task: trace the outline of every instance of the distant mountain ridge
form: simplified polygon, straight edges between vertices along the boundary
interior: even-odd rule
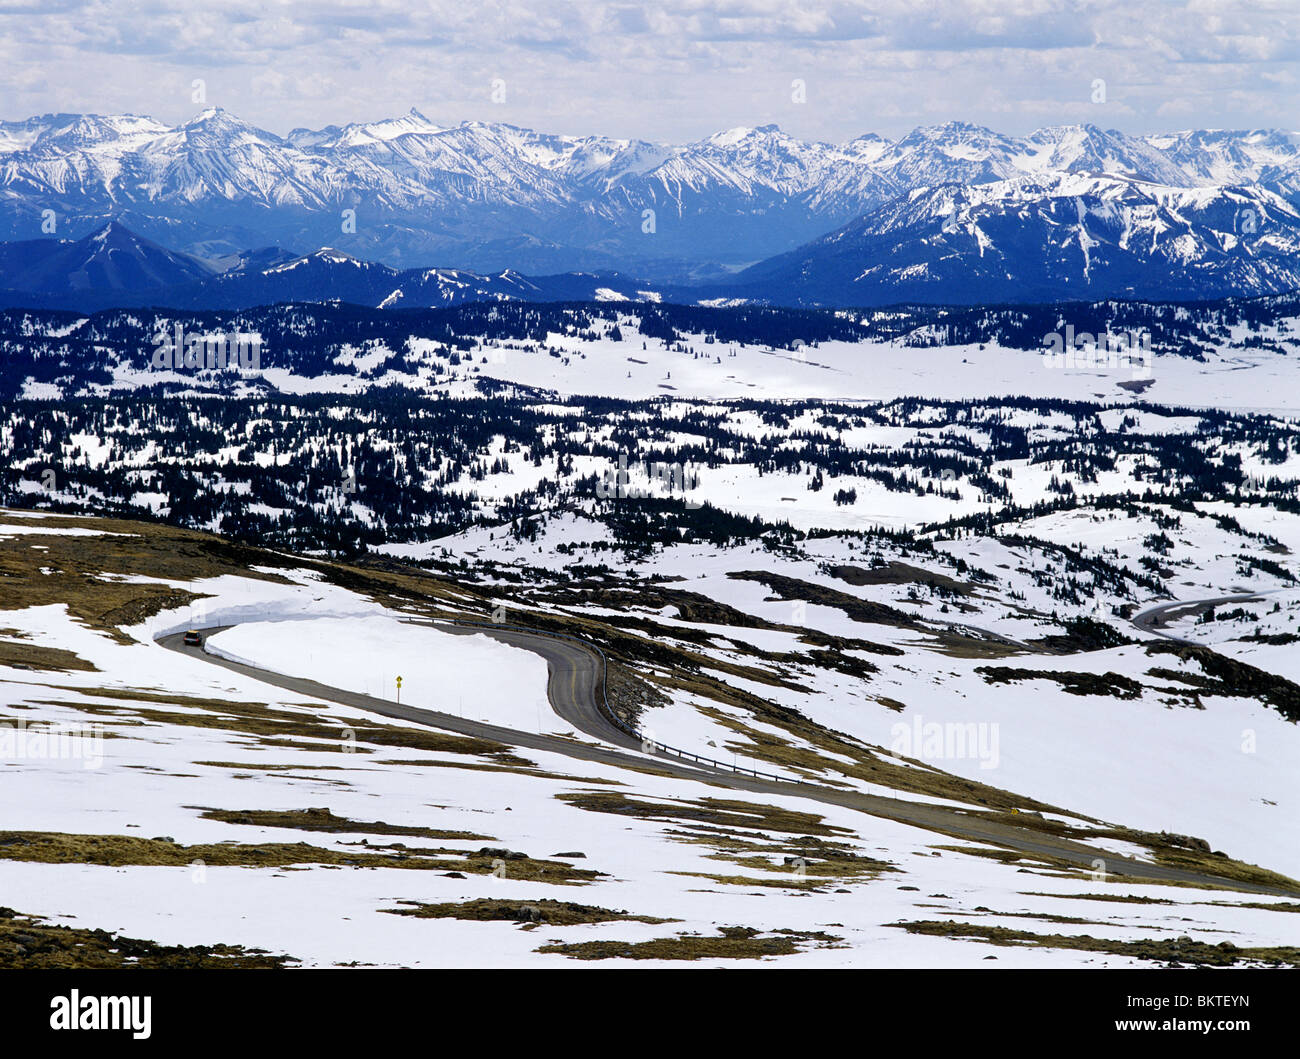
[[[1078,172],[1027,176],[974,185],[945,185],[915,190],[809,244],[744,270],[722,290],[802,305],[875,306],[900,303],[956,304],[1027,303],[1119,298],[1142,300],[1200,300],[1281,293],[1300,289],[1300,211],[1293,203],[1258,186],[1177,188],[1128,177]]]
[[[1091,172],[1180,188],[1251,186],[1300,202],[1300,135],[1273,130],[1183,132],[1137,138],[1088,124],[1048,128],[1017,138],[961,122],[918,129],[894,142],[868,133],[840,145],[800,140],[772,125],[729,130],[683,146],[596,136],[558,136],[487,121],[443,126],[414,111],[397,118],[274,135],[213,107],[176,126],[133,115],[50,115],[0,124],[0,239],[25,240],[40,234],[51,209],[62,234],[79,236],[115,219],[147,239],[207,260],[275,244],[299,254],[325,245],[396,268],[438,264],[485,274],[623,271],[657,283],[720,281],[733,271],[798,248],[917,189]],[[354,210],[355,231],[348,230],[344,210]]]
[[[1103,174],[1071,173],[1028,176],[970,186],[954,184],[911,191],[817,240],[746,269],[725,283],[678,285],[655,283],[618,273],[574,272],[532,276],[510,269],[491,274],[448,268],[395,269],[327,246],[302,256],[274,246],[208,259],[171,251],[139,236],[117,221],[79,240],[31,240],[0,245],[0,307],[63,308],[86,312],[113,307],[164,306],[176,309],[242,309],[285,302],[342,302],[384,309],[427,309],[480,301],[639,301],[710,305],[747,303],[811,307],[873,307],[902,304],[954,305],[1050,303],[1101,299],[1196,301],[1300,291],[1300,210],[1280,196],[1257,187],[1181,189]]]
[[[120,223],[112,222],[85,238],[76,241],[40,239],[0,245],[0,273],[4,287],[23,293],[54,294],[103,290],[131,291],[173,286],[204,280],[213,274],[213,268],[195,257],[171,251],[140,237]]]
[[[0,245],[0,307],[65,308],[84,312],[138,306],[165,306],[176,309],[240,309],[286,302],[343,302],[377,308],[433,308],[475,301],[575,301],[658,300],[660,294],[618,274],[573,273],[531,278],[509,270],[488,276],[464,270],[433,268],[398,270],[326,247],[300,257],[275,246],[207,260],[167,250],[114,221],[80,240],[30,240]]]

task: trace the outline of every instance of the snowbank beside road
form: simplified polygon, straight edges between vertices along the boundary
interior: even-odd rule
[[[546,697],[548,670],[545,660],[528,651],[503,644],[484,634],[461,634],[413,625],[386,616],[376,615],[251,622],[209,636],[205,645],[211,653],[266,669],[389,700],[397,699],[396,678],[402,676],[400,702],[529,732],[576,735],[576,731],[552,712]]]

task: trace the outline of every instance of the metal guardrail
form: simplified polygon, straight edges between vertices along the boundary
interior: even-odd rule
[[[478,622],[453,619],[430,618],[426,620],[467,627],[491,630],[507,629],[536,636],[568,640],[587,650],[594,651],[601,661],[600,699],[596,704],[598,709],[607,720],[626,735],[640,742],[642,752],[652,755],[664,754],[720,771],[724,771],[780,783],[797,783],[797,780],[714,759],[650,739],[633,726],[629,725],[616,715],[609,703],[607,692],[608,659],[602,648],[572,635],[501,622]],[[229,627],[218,624],[190,626],[208,632]],[[207,647],[205,642],[202,649],[207,653]]]
[[[617,716],[608,702],[607,689],[608,659],[604,651],[597,645],[568,634],[558,633],[502,622],[477,622],[452,619],[441,619],[455,625],[488,629],[506,629],[554,639],[565,639],[597,654],[601,662],[601,676],[600,697],[596,704],[603,716],[621,732],[639,741],[643,752],[652,755],[663,753],[715,769],[783,783],[797,782],[786,777],[714,759],[652,740]]]

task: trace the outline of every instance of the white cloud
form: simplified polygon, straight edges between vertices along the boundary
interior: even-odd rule
[[[1290,0],[928,0],[883,0],[870,6],[836,0],[666,0],[649,8],[622,0],[551,2],[355,0],[147,0],[129,7],[103,0],[0,1],[0,82],[9,119],[55,110],[145,112],[171,122],[193,114],[189,83],[198,76],[208,83],[209,100],[273,131],[391,115],[416,106],[437,120],[494,119],[560,132],[596,132],[681,142],[727,126],[774,121],[800,136],[840,141],[867,130],[896,135],[917,124],[954,118],[986,123],[1015,134],[1044,123],[1085,120],[1138,132],[1160,129],[1167,116],[1205,126],[1298,126],[1294,84],[1300,39]],[[789,84],[797,76],[809,87],[806,104],[791,102]],[[1095,78],[1107,81],[1107,104],[1089,103]],[[491,103],[492,80],[507,81],[506,103]]]

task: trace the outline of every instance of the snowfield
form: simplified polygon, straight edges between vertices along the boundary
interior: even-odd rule
[[[1223,345],[1199,358],[1157,354],[1149,371],[1116,366],[1053,366],[1047,351],[1011,348],[995,342],[926,346],[874,341],[826,341],[796,348],[716,342],[699,333],[670,342],[641,333],[636,319],[619,315],[620,340],[551,332],[538,350],[514,341],[481,338],[459,365],[447,366],[434,343],[412,337],[404,350],[379,342],[361,358],[346,351],[334,360],[340,372],[309,375],[278,365],[270,351],[259,373],[240,372],[244,385],[261,377],[286,394],[359,394],[378,386],[400,385],[453,397],[473,396],[488,379],[565,396],[598,395],[628,400],[681,397],[702,400],[819,400],[877,402],[921,394],[935,400],[965,400],[1013,395],[1126,404],[1155,402],[1174,407],[1213,408],[1290,415],[1300,412],[1300,358],[1264,349]],[[208,389],[216,379],[210,372],[187,375],[146,370],[147,366],[120,359],[111,365],[114,390],[127,391],[162,383]],[[32,382],[28,397],[43,399],[65,395],[58,388]],[[1283,334],[1290,335],[1300,324],[1295,319],[1279,321]]]
[[[293,676],[305,676],[324,684],[520,730],[576,736],[576,731],[552,712],[546,697],[547,669],[545,661],[530,652],[504,645],[484,635],[464,635],[406,624],[393,617],[374,616],[362,618],[306,618],[294,621],[248,622],[206,638],[205,649],[220,656]],[[403,679],[399,695],[395,678]]]

